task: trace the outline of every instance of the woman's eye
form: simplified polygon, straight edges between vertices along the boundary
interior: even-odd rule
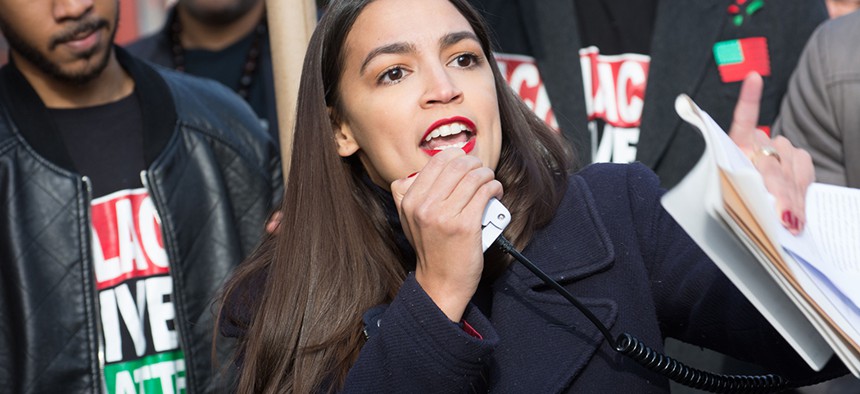
[[[399,67],[392,67],[382,73],[378,79],[380,83],[387,84],[391,84],[399,82],[406,74],[406,72],[403,68]]]
[[[452,61],[452,65],[462,68],[468,68],[473,66],[478,63],[478,59],[476,55],[466,53],[468,54],[462,54],[458,56]]]

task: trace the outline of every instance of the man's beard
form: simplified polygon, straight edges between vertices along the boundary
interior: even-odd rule
[[[37,48],[31,45],[6,23],[2,23],[3,33],[10,47],[22,57],[42,72],[54,79],[63,82],[78,85],[84,85],[98,77],[108,65],[113,48],[112,43],[116,33],[116,24],[110,34],[110,39],[106,48],[98,44],[88,51],[78,55],[78,59],[95,59],[95,64],[81,71],[75,72],[66,71],[58,64],[52,61]],[[109,25],[107,21],[102,19],[93,19],[81,22],[76,26],[52,38],[48,48],[52,50],[62,43],[72,40],[78,34],[84,32],[94,32]]]

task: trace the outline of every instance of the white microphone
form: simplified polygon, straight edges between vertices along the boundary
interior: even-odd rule
[[[482,220],[482,243],[483,251],[487,250],[503,232],[510,222],[511,216],[507,208],[497,199],[493,196],[485,208]]]

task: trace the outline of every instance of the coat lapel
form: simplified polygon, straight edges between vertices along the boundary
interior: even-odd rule
[[[604,341],[598,329],[562,296],[546,288],[542,281],[520,264],[516,263],[495,285],[492,320],[502,339],[494,354],[494,366],[498,372],[493,375],[493,392],[557,392],[565,390],[587,364]],[[523,252],[531,261],[574,294],[607,327],[612,327],[618,314],[616,302],[610,299],[583,296],[583,287],[575,283],[611,267],[615,259],[614,248],[591,195],[581,178],[574,177],[555,218],[546,228],[542,229]]]
[[[587,127],[587,115],[583,97],[584,91],[579,55],[581,40],[575,21],[576,15],[573,2],[569,0],[518,0],[529,44],[533,50],[533,54],[545,85],[554,113],[564,136],[572,145],[577,158],[582,163],[591,163],[591,140]]]
[[[613,245],[588,187],[580,176],[572,176],[570,180],[569,186],[564,198],[560,204],[555,217],[547,226],[539,231],[523,252],[529,258],[552,278],[560,282],[580,280],[610,267],[615,258]],[[518,264],[511,271],[529,288],[543,287],[543,282],[524,267]]]
[[[686,1],[682,0],[662,0],[658,6],[654,35],[651,47],[651,61],[641,125],[641,132],[636,159],[653,169],[670,142],[681,121],[674,111],[674,98],[679,94],[684,93],[693,96],[699,87],[709,62],[712,58],[712,46],[716,41],[727,18],[714,16],[722,14],[713,9],[725,5],[725,1],[712,0]]]

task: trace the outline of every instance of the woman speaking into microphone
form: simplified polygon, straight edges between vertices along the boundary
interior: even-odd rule
[[[669,380],[608,347],[597,323],[615,335],[628,331],[660,351],[664,337],[673,337],[760,364],[798,384],[845,373],[838,361],[822,373],[812,371],[662,208],[658,178],[643,165],[594,164],[578,170],[565,142],[513,94],[498,71],[485,24],[464,0],[334,0],[311,37],[301,77],[293,149],[279,227],[234,274],[221,299],[220,332],[237,340],[238,392],[667,392]],[[754,136],[762,81],[755,74],[746,80],[731,136],[765,174],[780,211],[788,211],[799,220],[784,225],[802,232],[804,188],[813,180],[810,157],[784,140],[774,142]],[[593,321],[497,247],[482,251],[480,222],[490,198],[498,198],[512,213],[503,237],[591,312]]]

